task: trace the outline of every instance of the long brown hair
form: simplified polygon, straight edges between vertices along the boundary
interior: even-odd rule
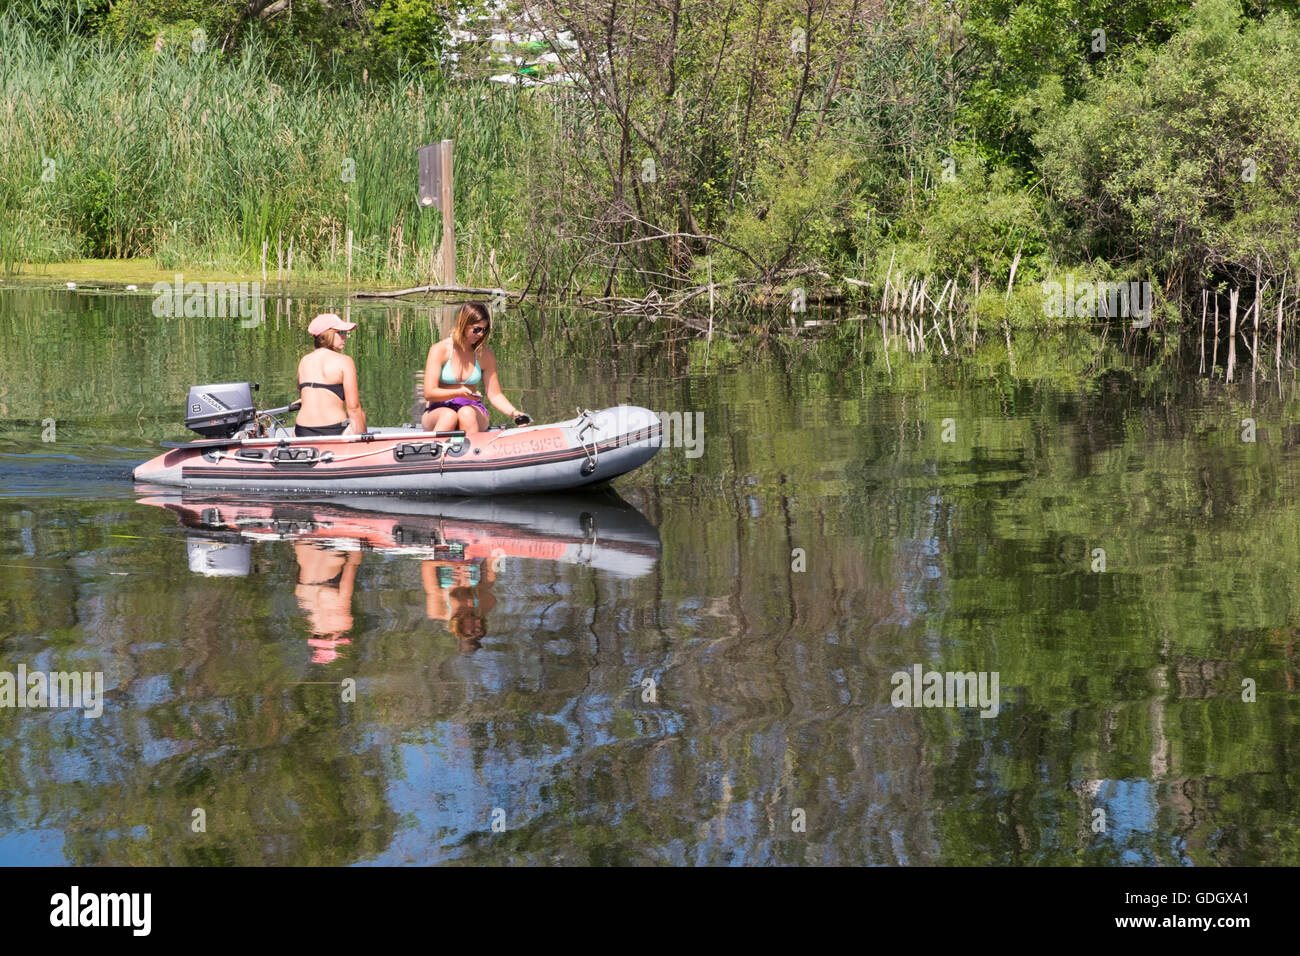
[[[457,314],[452,331],[452,340],[455,346],[460,349],[467,349],[466,334],[470,326],[480,321],[487,323],[488,331],[478,341],[471,351],[476,351],[486,340],[491,329],[491,320],[489,308],[484,302],[471,302],[463,305]]]

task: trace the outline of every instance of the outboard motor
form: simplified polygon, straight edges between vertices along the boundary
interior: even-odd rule
[[[232,438],[240,429],[256,423],[256,411],[251,393],[258,388],[258,384],[245,382],[194,386],[189,389],[186,405],[185,426],[208,439],[219,439]]]
[[[187,557],[190,570],[195,573],[211,577],[248,576],[251,568],[251,542],[226,542],[190,537],[187,540]]]

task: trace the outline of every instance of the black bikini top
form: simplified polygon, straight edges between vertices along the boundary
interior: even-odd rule
[[[297,384],[299,390],[305,387],[312,387],[326,389],[334,392],[341,401],[346,401],[344,392],[344,388],[342,384],[338,384],[330,385],[312,382],[301,382]]]

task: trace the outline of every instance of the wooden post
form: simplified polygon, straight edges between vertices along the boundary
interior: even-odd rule
[[[1008,301],[1013,288],[1014,278],[1020,259],[1024,240],[1022,239],[1015,254],[1010,270],[1006,295],[1006,301]]]
[[[1278,305],[1277,316],[1276,345],[1276,367],[1280,382],[1280,365],[1282,345],[1283,313],[1283,303],[1286,289],[1287,277],[1287,273],[1284,271]]]
[[[1226,381],[1230,383],[1234,381],[1235,355],[1235,340],[1237,325],[1237,312],[1240,290],[1234,288],[1230,293],[1229,316],[1229,345]]]
[[[710,323],[710,329],[709,336],[711,340],[715,309],[715,292],[714,288],[711,264],[711,254],[707,259],[709,293]]]
[[[267,255],[268,241],[264,238],[262,245],[261,268],[263,285],[265,285],[267,280],[266,269],[266,259]]]
[[[955,277],[949,294],[949,298],[947,307],[948,311],[948,317],[950,328],[950,334],[954,342],[954,348],[956,348],[957,338],[953,322],[953,307],[960,274],[960,270],[957,276]]]
[[[1217,354],[1219,345],[1220,323],[1219,302],[1216,291],[1215,301],[1214,326],[1214,340],[1211,367],[1211,372],[1217,365]]]
[[[1254,317],[1254,334],[1252,358],[1252,383],[1255,382],[1258,363],[1259,337],[1260,310],[1261,304],[1260,272],[1261,266],[1260,259],[1257,255],[1256,281]]]
[[[353,230],[349,228],[346,234],[346,280],[350,285],[350,278],[352,263],[353,237]]]
[[[936,301],[932,301],[933,314],[937,316],[941,310],[943,301],[947,296],[948,290],[952,280],[947,280]]]
[[[894,250],[891,249],[891,259],[887,271],[886,280],[882,296],[881,311],[883,313],[888,311],[889,295],[891,290],[892,268],[894,261]]]
[[[1208,290],[1203,289],[1202,296],[1202,312],[1201,325],[1200,348],[1200,363],[1199,374],[1205,374],[1205,344],[1206,322],[1208,295]]]
[[[454,226],[453,153],[453,140],[443,139],[440,145],[441,191],[440,204],[443,220],[442,251],[442,275],[443,285],[457,285],[456,270],[456,256]]]

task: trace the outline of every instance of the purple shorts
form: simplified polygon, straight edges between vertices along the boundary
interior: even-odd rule
[[[467,406],[473,407],[481,411],[485,418],[490,418],[487,408],[480,400],[463,397],[457,397],[446,401],[435,403],[429,403],[426,408],[426,412],[441,408],[449,408],[458,412],[460,408]]]

